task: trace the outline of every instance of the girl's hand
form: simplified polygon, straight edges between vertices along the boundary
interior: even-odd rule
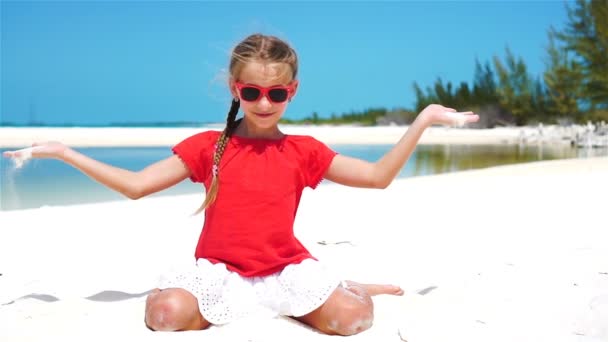
[[[41,143],[36,143],[32,144],[32,147],[13,151],[5,151],[3,154],[4,157],[17,159],[40,158],[52,158],[61,159],[68,147],[59,142],[45,142]]]
[[[464,112],[458,112],[454,109],[435,104],[431,104],[424,109],[420,114],[420,115],[429,125],[438,124],[450,126],[463,126],[468,123],[477,122],[480,116],[470,111]]]

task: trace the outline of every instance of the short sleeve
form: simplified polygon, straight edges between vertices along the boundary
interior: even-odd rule
[[[309,149],[308,167],[306,169],[306,185],[313,189],[315,189],[321,182],[333,159],[338,154],[336,152],[323,143],[313,138],[311,138],[307,145]]]
[[[190,171],[191,175],[190,178],[192,182],[203,183],[209,174],[213,156],[213,147],[220,133],[212,131],[207,131],[190,136],[179,143],[172,148],[172,152],[180,158]]]

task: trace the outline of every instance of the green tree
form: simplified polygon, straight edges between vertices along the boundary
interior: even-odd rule
[[[454,96],[452,93],[452,85],[449,81],[444,86],[442,79],[438,78],[434,85],[434,94],[437,99],[438,103],[449,107],[453,106],[454,102]]]
[[[438,103],[448,107],[452,107],[456,106],[461,102],[457,95],[460,93],[468,95],[468,85],[466,90],[454,89],[451,82],[444,83],[441,78],[437,78],[432,87],[427,87],[426,94],[424,92],[416,82],[414,82],[414,89],[416,96],[416,110],[420,111],[430,104],[434,103]]]
[[[548,57],[545,63],[547,69],[542,76],[547,89],[548,100],[547,109],[550,115],[554,117],[571,117],[575,119],[580,119],[580,113],[578,99],[583,97],[584,76],[583,71],[583,66],[572,58],[567,50],[558,46],[555,37],[556,33],[552,28],[549,32],[549,43],[546,49]]]
[[[555,34],[558,39],[564,43],[567,50],[576,53],[576,60],[582,67],[578,72],[582,72],[584,87],[583,98],[591,111],[600,110],[608,111],[608,0],[599,0],[593,1],[577,0],[573,8],[567,7],[569,21],[564,30]]]
[[[469,90],[469,85],[465,82],[461,82],[459,86],[456,89],[454,97],[455,101],[454,108],[464,108],[469,107],[474,104],[474,100],[472,97],[472,93],[470,89]]]
[[[473,97],[475,104],[480,105],[494,104],[498,103],[497,87],[494,73],[491,66],[487,61],[483,67],[476,59],[475,66],[475,70],[473,88]]]
[[[532,110],[532,114],[528,118],[535,118],[541,121],[547,121],[545,120],[555,121],[555,118],[550,115],[549,108],[550,101],[549,98],[547,88],[543,82],[541,77],[537,77],[532,83],[530,105]]]
[[[419,85],[415,81],[413,84],[414,91],[416,96],[416,100],[415,109],[418,112],[422,111],[427,105],[439,102],[435,95],[431,88],[427,88],[426,94]]]
[[[516,59],[508,47],[506,53],[505,65],[496,55],[494,58],[494,65],[496,69],[498,77],[498,82],[497,93],[499,96],[499,102],[501,106],[511,112],[515,118],[517,124],[522,125],[526,123],[530,117],[537,115],[533,110],[532,106],[533,90],[533,83],[527,71],[526,65],[522,58]]]

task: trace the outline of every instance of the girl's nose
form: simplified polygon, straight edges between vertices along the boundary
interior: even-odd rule
[[[268,98],[266,97],[268,96],[263,96],[259,99],[258,104],[258,106],[261,108],[269,108],[273,105],[272,104]]]

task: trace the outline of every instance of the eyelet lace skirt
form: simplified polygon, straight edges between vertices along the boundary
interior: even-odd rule
[[[319,262],[313,259],[307,259],[298,264],[289,265],[279,272],[268,276],[247,278],[228,270],[224,264],[213,264],[205,259],[198,259],[197,263],[189,268],[173,271],[161,277],[159,288],[182,288],[193,294],[198,300],[200,312],[207,321],[213,324],[225,324],[249,315],[258,315],[267,314],[273,316],[279,315],[299,317],[309,313],[322,305],[340,284],[340,280]]]

